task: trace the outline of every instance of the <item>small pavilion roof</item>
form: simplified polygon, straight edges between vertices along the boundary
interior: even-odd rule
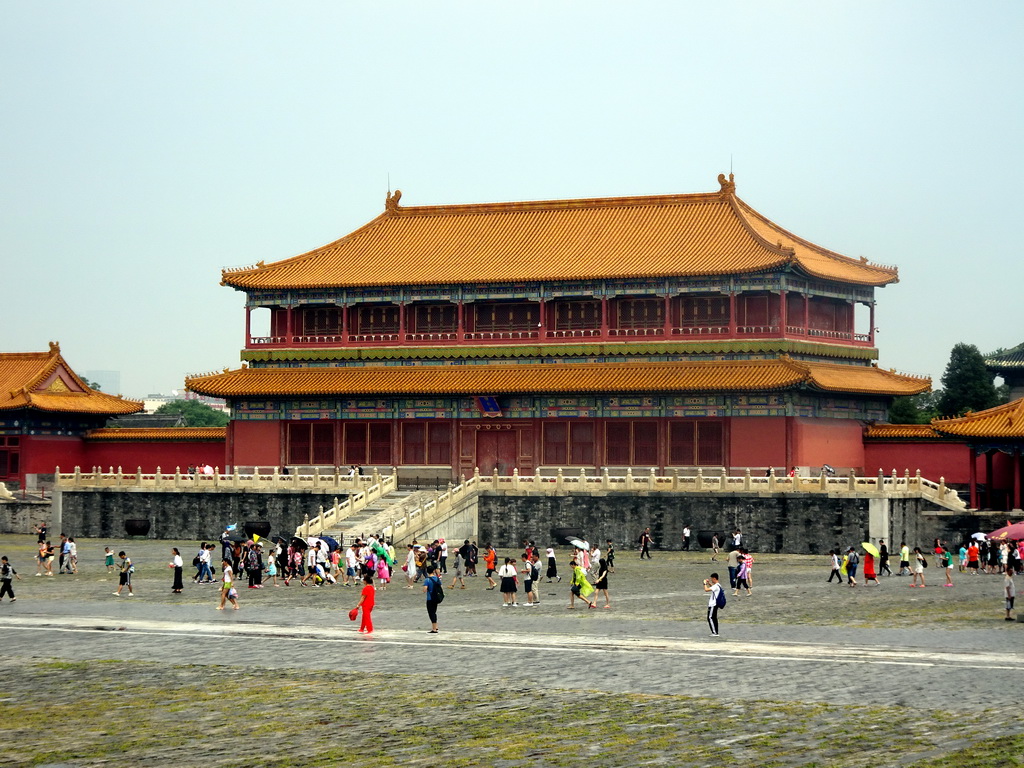
[[[994,353],[984,356],[984,362],[987,368],[994,371],[1013,370],[1024,371],[1024,343],[1010,349],[998,353]]]
[[[898,280],[898,270],[841,255],[800,238],[767,219],[735,195],[735,183],[721,175],[719,192],[707,193],[412,207],[399,206],[400,190],[388,197],[385,212],[360,228],[334,242],[295,257],[272,263],[222,271],[222,283],[241,290],[551,281],[733,275],[792,269],[810,276],[850,284],[881,286]]]
[[[969,413],[961,417],[956,418],[932,420],[931,426],[939,433],[945,435],[952,435],[969,438],[1015,440],[1024,439],[1024,397],[1002,405],[981,411]]]
[[[105,415],[121,415],[141,411],[144,407],[142,402],[126,399],[91,389],[72,370],[61,356],[59,344],[51,342],[49,352],[11,353],[0,353],[0,410],[31,409],[40,411]]]
[[[930,380],[885,371],[875,367],[796,361],[784,356],[768,360],[598,363],[386,366],[363,366],[319,368],[244,368],[186,378],[186,385],[194,392],[220,397],[258,397],[374,395],[473,395],[647,392],[766,392],[804,387],[825,392],[841,392],[890,396],[915,394],[930,389]]]

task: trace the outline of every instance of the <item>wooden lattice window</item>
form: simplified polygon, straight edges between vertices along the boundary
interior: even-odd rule
[[[399,317],[400,307],[396,305],[376,305],[372,306],[360,306],[356,308],[355,334],[374,334],[397,333],[399,329]]]
[[[447,422],[411,422],[402,424],[402,463],[406,465],[450,465],[452,460],[451,455],[451,424]]]
[[[287,463],[291,465],[310,465],[331,466],[335,465],[335,422],[297,422],[288,424],[287,435]]]
[[[480,332],[492,332],[536,330],[540,322],[540,306],[536,303],[518,303],[480,303],[473,306],[474,330]]]
[[[305,308],[302,312],[302,330],[304,336],[329,335],[341,334],[342,330],[342,322],[343,318],[341,309],[336,307],[327,308]]]
[[[656,328],[664,325],[664,300],[657,298],[624,298],[616,301],[616,327],[623,329],[644,328]]]
[[[542,426],[543,463],[552,466],[593,466],[595,462],[595,431],[593,422],[545,422]]]
[[[458,320],[457,306],[453,304],[417,304],[412,307],[411,318],[412,326],[409,331],[417,333],[435,333],[456,332]]]
[[[686,296],[681,299],[679,306],[680,315],[678,322],[679,327],[725,326],[729,324],[729,298],[721,296],[708,297]]]
[[[391,436],[391,423],[386,421],[378,422],[346,422],[343,426],[343,465],[392,465]]]
[[[555,330],[600,329],[601,321],[601,307],[600,302],[593,300],[570,300],[554,302],[554,324]]]

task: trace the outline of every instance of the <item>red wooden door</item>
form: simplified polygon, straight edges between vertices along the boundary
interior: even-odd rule
[[[510,430],[482,430],[477,432],[476,445],[476,466],[482,474],[491,474],[496,470],[500,476],[511,475],[517,464],[518,453],[517,448],[517,432]]]

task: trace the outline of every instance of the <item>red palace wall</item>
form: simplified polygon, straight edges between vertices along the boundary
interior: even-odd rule
[[[943,477],[950,484],[969,484],[970,452],[966,444],[939,442],[933,440],[917,442],[888,442],[872,440],[865,443],[864,449],[865,455],[864,474],[875,476],[881,468],[885,474],[890,474],[894,468],[901,476],[908,468],[912,476],[920,469],[922,477],[937,482]],[[984,459],[980,458],[978,464],[979,481],[984,479]]]
[[[57,465],[64,471],[72,471],[74,466],[83,466],[86,462],[83,441],[78,436],[39,436],[25,435],[21,438],[20,461],[20,471],[21,475],[42,474],[53,474]]]
[[[791,465],[803,467],[811,467],[813,471],[825,464],[838,468],[850,467],[859,469],[864,466],[863,428],[860,422],[846,419],[826,419],[792,418],[791,423]]]
[[[234,456],[227,456],[222,450],[221,463],[239,467],[256,466],[273,467],[282,465],[282,422],[274,421],[232,421],[229,427],[228,443]]]
[[[787,426],[785,417],[748,417],[729,419],[729,453],[727,464],[733,467],[765,467],[769,466],[782,467],[789,464],[786,447]]]
[[[171,441],[131,442],[118,441],[85,443],[84,457],[79,465],[83,471],[90,471],[94,465],[107,472],[112,466],[115,472],[119,466],[126,472],[135,472],[140,466],[144,473],[153,473],[159,467],[163,473],[171,474],[178,468],[185,473],[189,466],[208,464],[224,469],[225,442],[219,441],[189,441],[175,442]],[[66,465],[62,460],[60,464],[62,471],[72,471],[73,467]]]

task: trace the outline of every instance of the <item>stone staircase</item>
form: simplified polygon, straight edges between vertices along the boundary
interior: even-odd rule
[[[390,527],[395,520],[404,517],[408,511],[418,507],[433,495],[428,492],[396,489],[391,491],[375,500],[341,520],[335,528],[322,532],[333,537],[344,545],[352,541],[357,537],[365,538],[371,534],[377,534]]]

